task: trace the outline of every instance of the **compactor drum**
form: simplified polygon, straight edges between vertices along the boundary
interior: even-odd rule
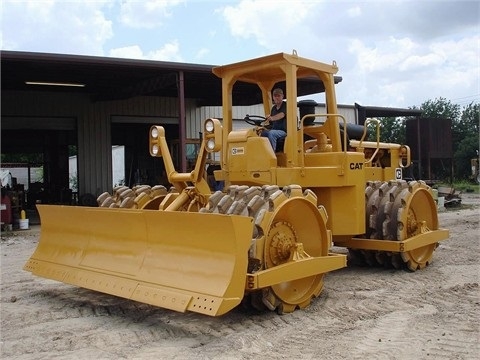
[[[431,190],[424,182],[396,180],[387,182],[376,181],[367,183],[366,192],[366,237],[371,239],[394,240],[402,241],[417,235],[427,232],[431,229],[438,230],[438,221],[436,207]],[[437,243],[432,243],[407,252],[392,252],[377,250],[361,250],[349,249],[349,257],[351,261],[360,264],[367,264],[371,266],[391,266],[397,269],[405,268],[414,271],[426,267],[431,261]]]
[[[254,219],[255,226],[252,236],[252,242],[249,252],[248,272],[253,273],[283,265],[296,260],[314,257],[327,256],[331,240],[326,227],[326,216],[324,208],[318,209],[316,196],[310,191],[303,192],[299,186],[287,186],[282,190],[277,186],[250,187],[246,186],[231,186],[226,193],[218,192],[213,195],[207,208],[201,210],[205,212],[212,213],[245,215]],[[265,306],[280,313],[293,311],[297,306],[303,308],[310,304],[311,299],[319,295],[323,287],[324,274],[320,273],[305,278],[289,280],[282,273],[281,283],[265,288],[260,291],[250,291],[244,305],[249,303],[255,308],[262,310]]]
[[[137,186],[131,189],[126,186],[120,186],[113,189],[113,193],[112,195],[107,192],[102,193],[97,199],[98,206],[102,207],[117,208],[155,209],[156,210],[161,202],[168,193],[167,189],[161,185],[151,187],[147,185]]]
[[[213,316],[221,315],[241,304],[260,310],[270,309],[284,314],[308,306],[322,291],[326,273],[347,266],[347,255],[332,253],[333,245],[347,248],[350,261],[368,265],[420,270],[429,265],[438,242],[448,238],[448,230],[439,228],[436,206],[430,188],[421,181],[407,182],[401,179],[403,168],[410,166],[410,150],[406,146],[381,142],[377,122],[377,141],[365,141],[366,130],[357,124],[353,129],[337,111],[333,76],[338,70],[335,62],[330,65],[299,57],[295,52],[291,55],[282,53],[215,68],[212,72],[222,79],[223,119],[205,119],[201,148],[193,171],[181,174],[175,170],[163,126],[152,126],[149,136],[150,155],[162,159],[171,189],[160,186],[119,187],[97,196],[98,207],[40,205],[41,233],[38,247],[24,268],[36,275],[181,312],[191,311]],[[255,83],[262,95],[265,114],[270,114],[272,88],[281,83],[288,100],[286,104],[287,133],[282,150],[275,152],[266,137],[262,137],[263,123],[250,120],[262,116],[246,116],[246,128],[233,130],[232,96],[236,82]],[[325,92],[325,104],[330,113],[299,116],[296,100],[298,79],[306,81],[316,78]],[[206,179],[206,163],[215,152],[221,169],[214,171],[215,180],[225,182],[225,190],[212,193]]]

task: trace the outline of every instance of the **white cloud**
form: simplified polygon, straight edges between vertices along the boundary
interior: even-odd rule
[[[128,46],[119,48],[111,49],[109,52],[109,56],[112,57],[120,58],[139,59],[144,59],[144,55],[142,50],[139,45],[134,45],[132,46]]]
[[[480,37],[479,35],[468,38],[464,38],[458,41],[449,40],[435,43],[429,47],[430,51],[445,60],[439,66],[435,68],[435,79],[440,81],[442,87],[448,87],[449,91],[453,94],[461,89],[466,88],[476,89],[475,93],[470,95],[478,95],[480,91],[480,61],[479,56],[480,46]]]
[[[163,47],[148,54],[147,58],[152,60],[167,61],[171,61],[180,62],[184,61],[180,53],[180,47],[178,42],[179,41],[175,40],[170,43],[165,44]]]
[[[236,37],[246,39],[253,37],[259,44],[268,48],[272,46],[281,46],[286,36],[309,15],[309,10],[317,4],[312,1],[305,2],[299,1],[243,0],[235,6],[225,6],[221,12],[228,24],[231,34]]]
[[[361,8],[359,6],[355,6],[347,10],[347,13],[349,17],[354,18],[360,16],[362,13]]]
[[[147,0],[143,1],[133,0],[122,0],[120,7],[120,19],[121,23],[128,27],[152,29],[161,26],[163,23],[164,19],[170,17],[171,13],[170,14],[169,9],[183,2],[180,0]]]
[[[356,2],[348,1],[306,1],[284,2],[243,0],[234,5],[225,6],[220,12],[226,21],[229,31],[240,45],[252,41],[267,52],[297,50],[299,55],[327,62],[335,59],[340,67],[339,75],[344,79],[337,88],[338,101],[342,103],[351,104],[357,101],[366,105],[375,105],[400,107],[418,105],[426,100],[440,96],[457,98],[466,93],[470,95],[479,94],[479,59],[480,43],[478,37],[471,37],[475,28],[478,34],[479,5],[473,1],[414,2],[410,1],[383,2],[375,1]],[[273,23],[282,24],[275,28]]]
[[[165,61],[182,62],[184,61],[180,54],[180,47],[178,42],[179,41],[175,40],[171,42],[166,44],[162,48],[145,53],[143,51],[139,45],[135,45],[112,49],[109,51],[109,56],[113,57],[124,58],[137,59],[150,60]]]
[[[2,49],[9,50],[76,54],[103,55],[103,43],[113,36],[112,22],[106,19],[103,12],[103,8],[108,5],[109,1],[84,2],[80,1],[31,1],[27,2],[6,0],[2,5]]]
[[[423,55],[418,55],[414,54],[405,58],[403,62],[399,65],[399,70],[404,72],[413,71],[419,68],[423,68],[427,67],[438,66],[444,63],[445,58],[438,54],[430,53]]]
[[[199,61],[204,58],[204,57],[210,53],[210,50],[206,48],[200,48],[202,49],[198,50],[195,56],[195,58]]]
[[[441,67],[450,71],[455,71],[470,72],[469,75],[478,78],[478,66],[479,62],[478,53],[478,46],[474,45],[480,43],[480,36],[465,38],[458,41],[451,40],[434,42],[430,44],[415,42],[409,38],[397,39],[392,37],[386,41],[381,41],[370,47],[366,45],[358,39],[353,40],[349,48],[349,52],[357,58],[357,70],[366,72],[367,74],[388,72],[392,74],[400,72],[413,74],[422,71],[431,71]]]
[[[371,102],[373,98],[376,102],[386,106],[406,106],[419,105],[426,100],[441,97],[453,99],[461,97],[460,94],[478,95],[480,83],[479,62],[478,53],[480,41],[480,36],[472,36],[457,40],[451,39],[428,42],[418,39],[402,38],[398,39],[393,37],[376,41],[370,41],[369,45],[358,39],[352,40],[349,47],[349,53],[357,60],[352,67],[341,69],[344,83],[340,84],[338,93],[349,98],[366,105],[378,105]]]
[[[400,107],[418,105],[423,101],[441,96],[448,98],[478,98],[480,92],[479,63],[480,44],[479,27],[480,7],[478,1],[451,0],[437,1],[393,1],[263,0],[207,1],[183,0],[44,0],[40,1],[4,0],[2,4],[2,49],[88,55],[105,55],[128,58],[176,61],[201,62],[215,64],[223,64],[278,52],[291,52],[293,48],[302,56],[329,63],[336,59],[340,69],[338,75],[344,79],[336,89],[339,103],[351,104],[356,101],[366,105],[393,106]]]
[[[354,39],[352,40],[348,49],[350,54],[356,57],[357,61],[357,67],[360,71],[364,71],[368,73],[386,71],[398,71],[402,66],[411,53],[418,49],[418,45],[408,38],[398,39],[392,37],[381,41],[375,42],[373,46],[368,46],[359,39]]]

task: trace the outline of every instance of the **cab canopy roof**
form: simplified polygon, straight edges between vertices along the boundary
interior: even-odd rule
[[[234,81],[241,81],[249,83],[282,82],[284,81],[290,65],[296,66],[296,71],[295,76],[299,79],[314,81],[318,81],[318,73],[336,74],[338,70],[336,63],[328,64],[300,57],[299,57],[295,51],[292,54],[280,53],[217,67],[213,67],[213,73],[221,78],[228,78]],[[341,78],[335,78],[335,83],[341,82]]]

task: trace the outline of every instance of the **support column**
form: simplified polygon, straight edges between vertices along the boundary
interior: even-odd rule
[[[187,167],[186,158],[186,124],[185,103],[184,80],[184,72],[179,70],[178,77],[178,87],[179,109],[179,152],[180,160],[181,172],[186,172]]]

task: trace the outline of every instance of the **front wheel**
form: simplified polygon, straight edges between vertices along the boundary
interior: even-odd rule
[[[210,197],[209,204],[202,212],[209,212],[249,216],[254,218],[255,225],[252,237],[252,244],[249,251],[249,272],[253,273],[282,265],[303,257],[316,257],[328,255],[330,240],[326,225],[327,217],[325,210],[317,208],[317,199],[314,193],[308,190],[303,192],[301,187],[297,185],[286,186],[282,190],[276,185],[270,186],[266,185],[262,187],[230,186],[225,193],[218,192]],[[258,310],[276,310],[279,314],[292,312],[297,308],[304,308],[310,304],[312,299],[320,294],[323,288],[324,280],[324,273],[288,281],[281,281],[291,275],[283,272],[278,275],[278,284],[262,289],[246,293],[243,304],[248,307],[252,307]]]
[[[256,218],[256,223],[260,228],[259,232],[264,238],[263,261],[263,268],[267,269],[282,265],[298,257],[309,256],[315,257],[328,255],[329,244],[326,223],[326,215],[322,216],[317,207],[315,195],[308,191],[303,193],[300,186],[290,186],[272,193],[264,200],[268,207],[268,211],[260,212]],[[275,310],[279,313],[287,313],[292,312],[297,308],[303,309],[310,304],[312,299],[320,294],[323,288],[324,280],[324,273],[307,277],[283,282],[261,290],[262,303],[271,310]]]

